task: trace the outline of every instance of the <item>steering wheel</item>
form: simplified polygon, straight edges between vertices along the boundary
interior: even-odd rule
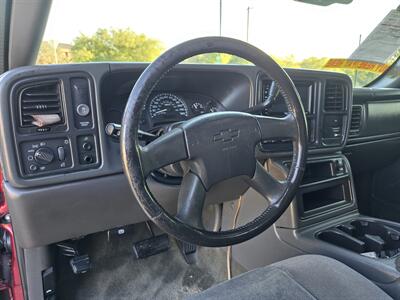
[[[300,183],[304,171],[307,149],[307,129],[304,110],[298,93],[292,81],[284,70],[269,56],[256,47],[238,40],[222,37],[206,37],[188,41],[178,45],[165,52],[146,68],[131,91],[122,120],[121,149],[124,170],[134,195],[149,218],[162,229],[182,241],[202,246],[215,247],[227,246],[243,242],[263,232],[281,216],[292,200]],[[289,114],[281,118],[253,115],[242,112],[218,112],[200,115],[189,120],[145,146],[139,145],[138,134],[141,114],[153,89],[166,73],[183,60],[203,53],[226,53],[238,56],[255,64],[277,84],[288,108]],[[220,182],[235,177],[241,177],[253,188],[268,200],[269,204],[265,211],[251,222],[235,229],[217,232],[205,230],[202,224],[202,214],[206,193],[212,186]],[[176,162],[181,162],[184,172],[178,199],[178,210],[175,216],[168,213],[152,195],[145,180],[152,171]],[[282,181],[276,179],[266,171],[255,155],[257,145],[263,141],[278,138],[291,139],[293,144],[293,158],[286,180]]]

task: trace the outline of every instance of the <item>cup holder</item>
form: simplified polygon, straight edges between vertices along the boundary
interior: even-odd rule
[[[317,237],[322,240],[369,257],[378,258],[391,258],[400,253],[400,229],[392,227],[376,221],[360,220],[355,220],[336,226],[323,231],[317,234]]]

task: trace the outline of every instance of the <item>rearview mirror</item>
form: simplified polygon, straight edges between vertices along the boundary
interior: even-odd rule
[[[323,6],[327,6],[335,3],[344,4],[348,4],[352,2],[354,0],[294,0],[296,1],[309,4]]]

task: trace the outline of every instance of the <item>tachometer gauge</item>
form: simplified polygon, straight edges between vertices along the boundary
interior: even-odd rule
[[[149,111],[151,119],[166,120],[164,121],[173,120],[179,120],[188,117],[188,109],[186,103],[179,97],[173,94],[167,93],[161,93],[152,98],[149,105]]]

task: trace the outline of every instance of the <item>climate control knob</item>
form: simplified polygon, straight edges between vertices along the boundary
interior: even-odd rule
[[[37,149],[34,154],[34,158],[37,163],[43,165],[47,165],[51,163],[54,159],[54,154],[53,150],[47,147],[44,147]]]

